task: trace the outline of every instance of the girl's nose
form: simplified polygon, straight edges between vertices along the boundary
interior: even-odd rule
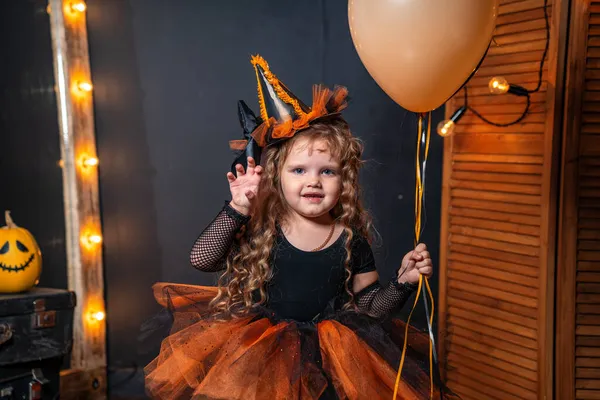
[[[321,183],[319,178],[315,177],[310,177],[307,186],[310,187],[314,188],[316,187],[320,188],[321,187]]]

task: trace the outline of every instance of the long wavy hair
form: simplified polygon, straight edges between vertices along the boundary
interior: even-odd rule
[[[345,242],[346,257],[344,263],[346,272],[345,289],[349,300],[343,305],[345,309],[354,307],[354,297],[351,288],[351,244],[355,231],[369,239],[371,228],[371,218],[362,205],[360,197],[359,176],[363,146],[358,138],[353,137],[346,122],[339,117],[328,121],[316,123],[306,130],[300,132],[290,139],[265,149],[261,158],[261,164],[264,168],[255,208],[244,234],[237,237],[240,251],[228,258],[226,271],[219,278],[217,295],[210,304],[215,314],[233,316],[244,316],[255,306],[263,305],[267,302],[266,282],[272,277],[271,254],[277,235],[277,223],[284,221],[289,211],[289,207],[284,197],[280,182],[282,168],[296,140],[302,137],[308,137],[311,143],[319,139],[325,141],[332,156],[338,160],[341,168],[341,194],[338,202],[330,212],[333,218],[344,227],[346,233]]]

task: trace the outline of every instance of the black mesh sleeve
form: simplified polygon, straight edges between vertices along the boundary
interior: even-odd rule
[[[208,272],[213,272],[225,269],[228,256],[238,251],[235,241],[235,236],[251,217],[240,214],[227,203],[215,218],[204,230],[196,240],[190,252],[190,263],[197,269]]]
[[[418,285],[407,283],[399,284],[393,279],[384,289],[378,281],[363,289],[355,295],[355,300],[359,310],[377,318],[384,317],[392,311],[403,306],[409,298],[416,290]]]

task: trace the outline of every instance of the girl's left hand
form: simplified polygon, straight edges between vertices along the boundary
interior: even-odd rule
[[[405,255],[402,261],[401,267],[398,273],[398,283],[418,283],[420,275],[424,275],[426,277],[431,277],[433,272],[432,260],[425,244],[421,243],[416,246],[416,248]]]

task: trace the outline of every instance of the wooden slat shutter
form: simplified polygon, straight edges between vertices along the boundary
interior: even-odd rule
[[[571,24],[568,59],[567,82],[568,89],[565,111],[565,128],[563,140],[565,159],[561,200],[561,226],[559,230],[559,259],[557,281],[557,342],[556,375],[561,378],[557,386],[557,398],[572,399],[600,399],[600,1],[574,1],[571,11]]]
[[[496,127],[483,122],[470,112],[458,123],[455,135],[445,140],[442,203],[439,312],[440,350],[442,360],[446,361],[445,376],[449,386],[465,400],[504,399],[544,399],[552,396],[554,238],[556,226],[557,141],[553,135],[559,123],[555,110],[562,116],[558,103],[562,69],[560,53],[565,43],[557,39],[566,26],[561,19],[564,0],[549,0],[550,46],[546,59],[540,91],[532,94],[530,112],[521,123],[508,127]],[[511,83],[534,89],[537,83],[539,68],[546,40],[543,0],[501,0],[494,41],[479,71],[468,84],[469,105],[494,122],[503,123],[515,120],[525,108],[525,98],[511,95],[491,95],[487,86],[491,77],[503,76]],[[448,116],[464,103],[462,90],[447,105]],[[554,17],[553,7],[560,12]]]

